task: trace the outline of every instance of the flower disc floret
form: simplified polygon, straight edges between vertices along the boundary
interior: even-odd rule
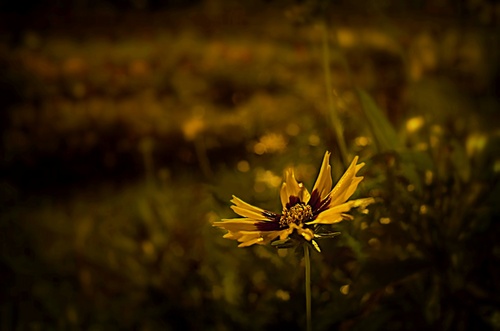
[[[288,209],[283,210],[282,214],[279,221],[280,228],[288,227],[292,222],[298,225],[306,223],[307,221],[311,219],[313,215],[311,206],[299,203]]]

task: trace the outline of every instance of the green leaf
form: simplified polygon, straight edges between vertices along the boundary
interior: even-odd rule
[[[327,232],[325,233],[315,233],[314,237],[318,239],[325,239],[332,238],[336,237],[342,233],[340,232]]]
[[[431,157],[427,153],[416,151],[405,150],[398,153],[401,160],[401,173],[414,185],[417,192],[422,192],[424,181],[423,175],[426,170],[435,171],[434,163]]]
[[[279,249],[287,248],[291,248],[299,245],[299,242],[296,240],[292,239],[288,237],[289,238],[287,238],[283,240],[276,240],[272,242],[271,243],[272,246]]]
[[[362,89],[356,89],[357,93],[366,119],[371,129],[371,131],[376,142],[380,152],[386,151],[397,150],[401,148],[401,143],[394,128],[387,118],[383,111],[378,107],[372,97]]]
[[[435,167],[433,159],[431,158],[429,154],[425,152],[408,150],[398,152],[400,158],[402,162],[409,163],[413,164],[417,170],[421,172],[427,170],[435,171]]]
[[[464,146],[460,144],[456,139],[451,140],[452,152],[451,159],[457,173],[459,177],[464,183],[468,182],[471,176],[472,171],[470,162],[466,153]]]

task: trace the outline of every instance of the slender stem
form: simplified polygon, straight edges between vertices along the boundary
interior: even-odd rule
[[[202,171],[202,172],[206,178],[213,178],[213,173],[211,168],[209,159],[207,155],[207,152],[205,144],[202,136],[200,135],[199,135],[195,137],[194,142],[196,152],[199,164]]]
[[[306,304],[306,309],[307,327],[307,331],[311,331],[312,329],[311,318],[311,276],[310,255],[309,248],[308,244],[304,244],[304,248],[305,270],[305,282]]]
[[[327,23],[323,21],[322,26],[322,50],[324,78],[326,87],[328,107],[329,119],[333,128],[337,142],[339,150],[344,166],[348,163],[347,153],[347,149],[346,144],[344,137],[343,127],[338,114],[338,110],[335,106],[333,96],[333,86],[331,77],[330,58],[330,52]]]

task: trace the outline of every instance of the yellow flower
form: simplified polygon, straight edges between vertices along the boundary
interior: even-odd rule
[[[214,226],[221,227],[229,232],[223,237],[240,241],[239,247],[244,247],[256,244],[266,244],[276,239],[285,240],[295,231],[301,237],[317,246],[313,239],[321,236],[314,233],[317,224],[334,224],[346,219],[352,219],[351,215],[347,214],[352,208],[365,207],[374,201],[373,197],[348,201],[348,200],[364,177],[357,177],[356,173],[363,167],[364,163],[357,164],[358,157],[355,157],[345,173],[332,189],[331,167],[329,163],[330,152],[326,151],[320,171],[311,193],[300,183],[296,180],[293,169],[286,170],[284,181],[281,188],[280,197],[283,209],[280,215],[249,204],[234,196],[231,202],[233,202],[232,210],[243,218],[226,219],[213,223]]]

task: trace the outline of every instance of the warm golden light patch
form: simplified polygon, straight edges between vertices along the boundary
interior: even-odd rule
[[[319,145],[321,141],[319,136],[316,134],[311,134],[308,139],[310,145],[313,146],[317,146]]]
[[[385,224],[389,224],[391,223],[391,219],[387,217],[382,217],[384,218],[380,218],[379,221],[382,224],[387,225]]]
[[[271,153],[280,152],[284,150],[287,146],[287,142],[282,134],[273,133],[269,133],[262,136],[259,140],[254,146],[254,152],[259,155],[266,153]]]
[[[477,154],[483,150],[487,143],[488,139],[489,138],[485,135],[481,134],[471,134],[467,139],[466,143],[466,147],[467,155],[470,156]]]
[[[429,170],[426,170],[425,175],[425,183],[426,185],[430,185],[433,181],[433,172]]]
[[[186,140],[191,141],[195,139],[204,129],[205,131],[205,122],[201,116],[194,116],[186,120],[182,125],[182,129],[184,136]]]
[[[266,146],[262,143],[259,142],[254,145],[254,153],[258,155],[263,155],[266,151]]]
[[[250,166],[249,162],[245,160],[242,160],[237,163],[237,169],[241,172],[248,172],[250,170]]]
[[[281,301],[286,301],[290,300],[290,296],[289,292],[279,289],[278,289],[275,294],[277,298],[283,300]]]
[[[413,133],[419,130],[424,124],[424,118],[421,116],[417,116],[419,117],[414,117],[410,119],[406,122],[406,130],[411,133]]]
[[[367,146],[370,142],[370,141],[368,137],[361,136],[356,138],[355,139],[355,144],[358,146],[363,147]]]
[[[256,171],[256,182],[264,184],[269,187],[279,187],[281,183],[281,177],[276,175],[272,171],[268,170],[265,170],[261,168]]]
[[[291,136],[297,136],[300,132],[300,128],[298,124],[293,122],[291,123],[289,123],[286,128],[286,133]]]

